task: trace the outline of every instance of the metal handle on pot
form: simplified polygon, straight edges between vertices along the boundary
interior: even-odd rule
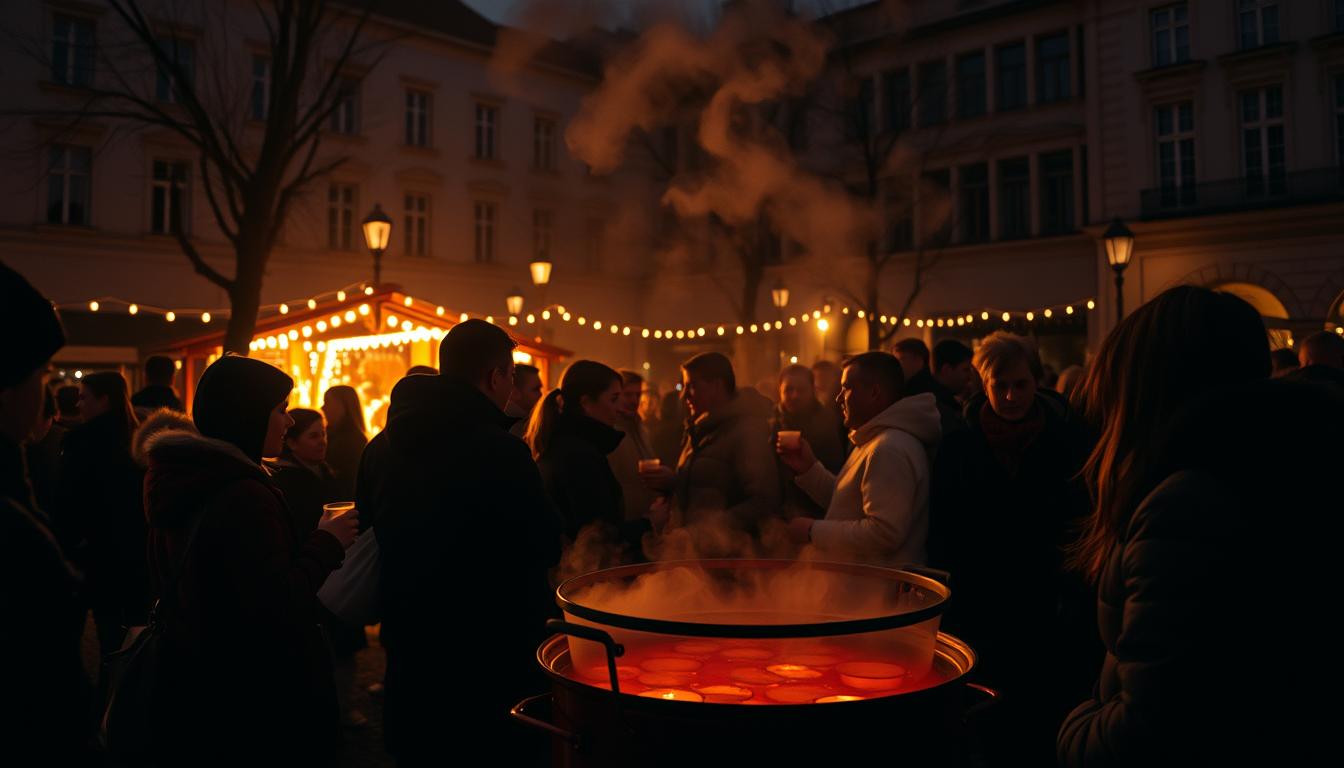
[[[620,693],[619,684],[615,659],[625,653],[624,645],[614,641],[610,634],[597,628],[575,624],[557,619],[551,619],[546,622],[546,631],[563,634],[570,635],[602,644],[605,648],[612,693]]]
[[[565,730],[549,722],[537,718],[527,713],[528,709],[538,703],[551,697],[550,693],[545,693],[526,698],[511,708],[510,716],[524,725],[547,732],[566,741],[573,749],[578,749],[579,743],[579,738],[578,734]]]
[[[946,585],[950,585],[951,581],[951,572],[918,564],[908,563],[895,566],[901,570],[911,572],[934,580]]]
[[[979,684],[967,682],[964,686],[968,691],[979,696],[981,700],[967,708],[963,715],[963,721],[968,723],[982,716],[987,712],[992,710],[1000,701],[1002,694],[997,690]]]

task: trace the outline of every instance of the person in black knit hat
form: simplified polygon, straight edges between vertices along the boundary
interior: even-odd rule
[[[175,610],[168,612],[160,674],[163,684],[155,704],[157,759],[166,764],[296,761],[307,766],[332,764],[341,745],[330,656],[318,627],[316,592],[331,571],[339,566],[357,531],[357,512],[321,521],[314,531],[297,532],[282,496],[259,461],[280,454],[284,433],[293,422],[285,411],[293,380],[277,368],[257,360],[227,355],[204,372],[194,396],[193,415],[199,434],[172,429],[149,439],[145,502],[150,531],[151,569],[158,594],[180,567]]]
[[[10,755],[42,754],[51,764],[81,764],[90,757],[91,729],[89,687],[80,660],[81,615],[78,600],[79,576],[68,563],[33,501],[21,446],[36,425],[42,403],[44,379],[50,357],[65,344],[65,335],[52,304],[15,271],[0,263],[0,327],[24,329],[9,336],[4,355],[0,357],[0,584],[0,657],[8,660],[5,682],[7,691],[19,705],[6,714],[5,743]]]

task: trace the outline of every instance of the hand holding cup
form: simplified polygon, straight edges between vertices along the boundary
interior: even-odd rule
[[[318,524],[318,529],[323,530],[335,537],[344,549],[348,549],[353,543],[358,533],[359,527],[359,514],[354,502],[337,502],[324,504],[322,516]]]

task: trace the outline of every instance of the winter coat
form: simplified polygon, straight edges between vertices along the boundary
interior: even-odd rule
[[[160,590],[182,563],[175,610],[167,616],[155,715],[162,721],[160,752],[165,763],[253,759],[258,755],[316,765],[330,764],[340,740],[331,658],[317,623],[316,591],[345,556],[338,539],[322,530],[299,534],[283,499],[267,472],[232,444],[181,431],[165,431],[149,440],[145,506],[150,526],[150,554],[156,585]],[[201,522],[184,564],[182,556],[197,517]]]
[[[183,404],[175,391],[171,386],[150,384],[146,386],[131,396],[130,401],[137,412],[146,414],[162,408],[180,412],[184,411]]]
[[[657,495],[645,486],[638,473],[638,461],[656,458],[648,431],[638,416],[630,417],[618,417],[616,428],[625,434],[615,450],[608,455],[608,463],[621,488],[624,519],[629,520],[639,520],[645,517]]]
[[[930,451],[938,444],[941,434],[937,409],[932,395],[924,394],[902,398],[849,434],[854,449],[836,476],[818,462],[794,479],[798,486],[827,510],[825,518],[812,524],[811,541],[827,559],[889,566],[924,562],[928,522]]]
[[[571,541],[577,539],[580,530],[597,522],[610,541],[623,547],[626,559],[635,558],[639,552],[642,535],[651,529],[645,517],[627,521],[624,516],[622,489],[608,463],[608,458],[625,437],[624,433],[585,415],[562,413],[557,417],[546,448],[537,461],[545,489],[560,516],[565,536]]]
[[[677,469],[674,524],[692,524],[724,512],[729,524],[742,531],[754,533],[765,519],[779,515],[781,508],[776,454],[771,443],[769,401],[757,395],[753,397],[744,390],[717,411],[701,414],[688,425]]]
[[[929,564],[951,573],[952,596],[941,627],[970,643],[978,654],[977,678],[1004,691],[1006,706],[1020,707],[1024,732],[1017,744],[1033,756],[1027,761],[1050,760],[1049,748],[1058,724],[1077,700],[1089,691],[1102,650],[1096,639],[1094,599],[1081,576],[1065,569],[1065,546],[1075,538],[1091,503],[1079,473],[1088,455],[1089,443],[1080,420],[1059,396],[1040,391],[1031,420],[1037,431],[1007,463],[997,455],[981,419],[991,407],[984,395],[974,396],[965,409],[966,428],[946,437],[934,462],[930,513]]]
[[[1150,447],[1165,456],[1156,487],[1139,503],[1102,562],[1097,607],[1098,620],[1106,652],[1094,696],[1070,715],[1058,733],[1058,764],[1069,767],[1220,765],[1314,765],[1336,749],[1339,705],[1332,697],[1341,676],[1328,657],[1333,648],[1317,644],[1335,634],[1341,582],[1337,554],[1343,531],[1336,479],[1344,460],[1344,398],[1336,388],[1278,378],[1210,396],[1171,432],[1171,440]]]
[[[524,439],[528,426],[531,413],[511,400],[504,407],[504,412],[513,422],[508,430],[511,434],[520,439]]]
[[[934,377],[928,368],[923,368],[906,381],[903,390],[904,396],[926,393],[930,393],[935,396],[944,436],[948,435],[966,426],[962,406],[957,400],[955,394]]]
[[[362,453],[369,441],[364,434],[351,426],[332,428],[328,433],[328,445],[326,462],[334,476],[339,496],[346,501],[352,499]]]
[[[836,412],[814,400],[799,412],[791,413],[777,406],[772,424],[772,431],[776,437],[780,431],[797,430],[811,447],[818,461],[831,473],[838,473],[848,455],[846,447],[849,443],[842,421]],[[799,512],[810,517],[819,518],[825,514],[825,508],[814,501],[793,482],[791,473],[784,467],[780,467],[780,474],[784,505],[793,512]]]
[[[508,715],[509,706],[545,687],[534,657],[547,619],[555,614],[554,597],[546,572],[559,561],[560,526],[543,491],[541,477],[526,445],[507,431],[512,421],[476,387],[441,376],[410,376],[398,382],[391,396],[385,455],[378,460],[377,495],[368,501],[378,510],[376,528],[382,559],[381,587],[383,610],[381,641],[386,653],[385,731],[387,747],[400,761],[442,756],[445,728],[478,735],[486,744],[500,738],[499,751],[517,742]]]
[[[6,586],[0,590],[0,658],[6,659],[6,690],[14,705],[8,709],[0,729],[8,753],[21,763],[25,757],[41,755],[41,761],[53,765],[83,765],[88,758],[92,724],[89,714],[89,688],[79,653],[85,613],[78,597],[79,575],[63,556],[57,542],[34,507],[25,474],[21,447],[0,435],[0,580]]]
[[[323,512],[323,505],[339,501],[350,501],[354,499],[340,497],[343,488],[329,465],[324,462],[315,471],[301,464],[291,456],[283,455],[276,460],[265,464],[273,483],[282,493],[298,535],[305,536],[315,530]]]
[[[144,625],[151,600],[146,548],[147,532],[141,499],[143,472],[130,455],[130,436],[113,412],[99,415],[66,434],[62,443],[55,521],[65,532],[73,562],[85,573],[85,598],[95,611],[120,626]]]

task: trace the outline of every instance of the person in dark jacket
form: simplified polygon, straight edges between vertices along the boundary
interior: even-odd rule
[[[334,473],[343,500],[353,498],[360,459],[368,440],[364,426],[364,412],[357,392],[352,386],[338,385],[330,388],[324,393],[322,407],[326,420],[326,435],[327,441],[326,462]]]
[[[525,437],[536,459],[545,489],[562,521],[564,535],[571,544],[586,535],[604,551],[619,550],[598,564],[603,567],[640,559],[641,537],[652,529],[647,517],[626,521],[621,486],[611,469],[607,458],[620,444],[625,435],[613,426],[617,418],[617,402],[622,396],[622,377],[617,371],[597,362],[579,359],[568,367],[561,378],[560,387],[549,392],[534,409]]]
[[[957,392],[944,385],[940,379],[934,376],[930,366],[930,354],[928,348],[923,341],[917,338],[906,338],[896,342],[892,352],[900,360],[905,379],[905,388],[904,392],[906,396],[928,392],[934,394],[941,418],[943,434],[948,435],[964,426],[962,418],[962,405],[957,399]]]
[[[676,466],[685,432],[688,415],[684,402],[677,390],[666,392],[661,398],[657,423],[653,425],[651,438],[654,452],[663,466]]]
[[[559,560],[560,526],[544,493],[541,477],[526,445],[507,431],[512,421],[502,410],[513,387],[513,341],[504,330],[479,319],[456,324],[440,342],[440,376],[406,376],[393,389],[389,414],[387,449],[370,503],[378,510],[374,530],[381,550],[382,642],[387,658],[384,725],[387,749],[402,765],[441,764],[448,731],[470,734],[491,746],[493,760],[501,765],[527,762],[529,747],[547,748],[527,739],[528,732],[510,723],[509,708],[524,697],[544,689],[545,680],[535,662],[535,650],[545,636],[544,621],[556,613],[547,573]]]
[[[92,611],[103,656],[119,650],[127,627],[145,625],[151,600],[146,551],[146,530],[142,502],[143,473],[130,456],[131,436],[138,424],[128,399],[126,382],[119,372],[89,373],[82,378],[80,408],[84,422],[66,434],[62,442],[56,498],[58,529],[69,544],[72,559],[85,573],[85,598]]]
[[[784,368],[778,378],[779,401],[771,426],[775,435],[782,431],[799,431],[802,439],[806,440],[818,461],[832,474],[838,474],[852,444],[843,437],[846,431],[833,409],[826,407],[817,400],[812,371],[804,365],[794,364]],[[788,514],[803,514],[810,517],[822,518],[827,510],[814,501],[793,482],[790,474],[781,472],[784,506]]]
[[[180,412],[185,409],[173,386],[176,370],[176,365],[173,359],[165,356],[156,355],[148,358],[144,366],[146,385],[131,397],[131,404],[135,407],[138,418],[143,418],[153,411],[163,408]]]
[[[256,761],[332,765],[341,744],[330,656],[318,627],[316,592],[329,573],[338,567],[357,530],[357,512],[320,521],[313,532],[299,533],[282,496],[261,463],[262,457],[278,455],[291,420],[285,408],[293,383],[288,375],[261,361],[226,354],[204,371],[193,400],[193,417],[199,433],[166,430],[148,440],[149,469],[145,483],[151,562],[158,594],[175,583],[175,608],[166,614],[153,715],[157,723],[155,749],[162,764],[233,764]]]
[[[1320,699],[1321,685],[1332,691],[1340,676],[1330,667],[1309,675],[1295,668],[1299,641],[1333,635],[1338,597],[1339,496],[1330,483],[1344,463],[1344,395],[1311,381],[1269,380],[1270,362],[1264,322],[1252,306],[1229,294],[1184,285],[1165,292],[1127,317],[1109,336],[1092,364],[1086,387],[1087,414],[1096,420],[1101,436],[1084,471],[1096,503],[1077,551],[1078,562],[1099,585],[1097,612],[1106,653],[1094,694],[1067,718],[1057,737],[1060,766],[1303,765],[1318,763],[1336,747],[1338,708]]]
[[[284,446],[279,457],[267,466],[272,472],[272,479],[283,494],[298,536],[305,537],[318,527],[325,504],[351,500],[343,495],[345,488],[326,461],[327,443],[324,416],[320,411],[299,408],[288,411],[294,423],[285,433]],[[346,624],[319,605],[319,610],[333,654],[338,699],[341,707],[341,722],[346,727],[358,728],[368,725],[368,718],[352,703],[356,670],[356,653],[367,646],[364,627]]]
[[[1037,389],[1040,366],[1035,348],[1022,337],[998,331],[981,342],[973,361],[986,386],[986,393],[972,398],[964,411],[967,427],[948,436],[935,460],[931,498],[929,548],[931,566],[951,573],[952,597],[943,617],[943,627],[972,645],[978,656],[976,673],[983,682],[1004,692],[1004,731],[989,749],[1001,764],[1049,764],[1054,735],[1062,718],[1090,689],[1101,650],[1097,642],[1093,606],[1084,580],[1064,566],[1066,548],[1088,510],[1088,495],[1078,475],[1088,452],[1087,435],[1079,417],[1055,393]]]
[[[57,412],[53,392],[49,386],[43,386],[43,405],[39,419],[25,446],[28,475],[37,507],[44,515],[49,515],[55,508],[59,477],[60,447],[67,430],[56,423]],[[51,522],[49,517],[45,520],[49,526]]]
[[[92,761],[89,685],[79,657],[83,618],[77,594],[80,576],[67,561],[34,502],[25,471],[22,445],[35,425],[42,405],[43,382],[51,356],[65,344],[65,335],[50,301],[37,292],[22,276],[0,263],[0,326],[23,331],[9,336],[0,364],[0,582],[5,585],[0,591],[0,658],[7,659],[5,685],[12,702],[0,727],[7,753],[20,762],[26,757],[53,765],[86,765]]]

